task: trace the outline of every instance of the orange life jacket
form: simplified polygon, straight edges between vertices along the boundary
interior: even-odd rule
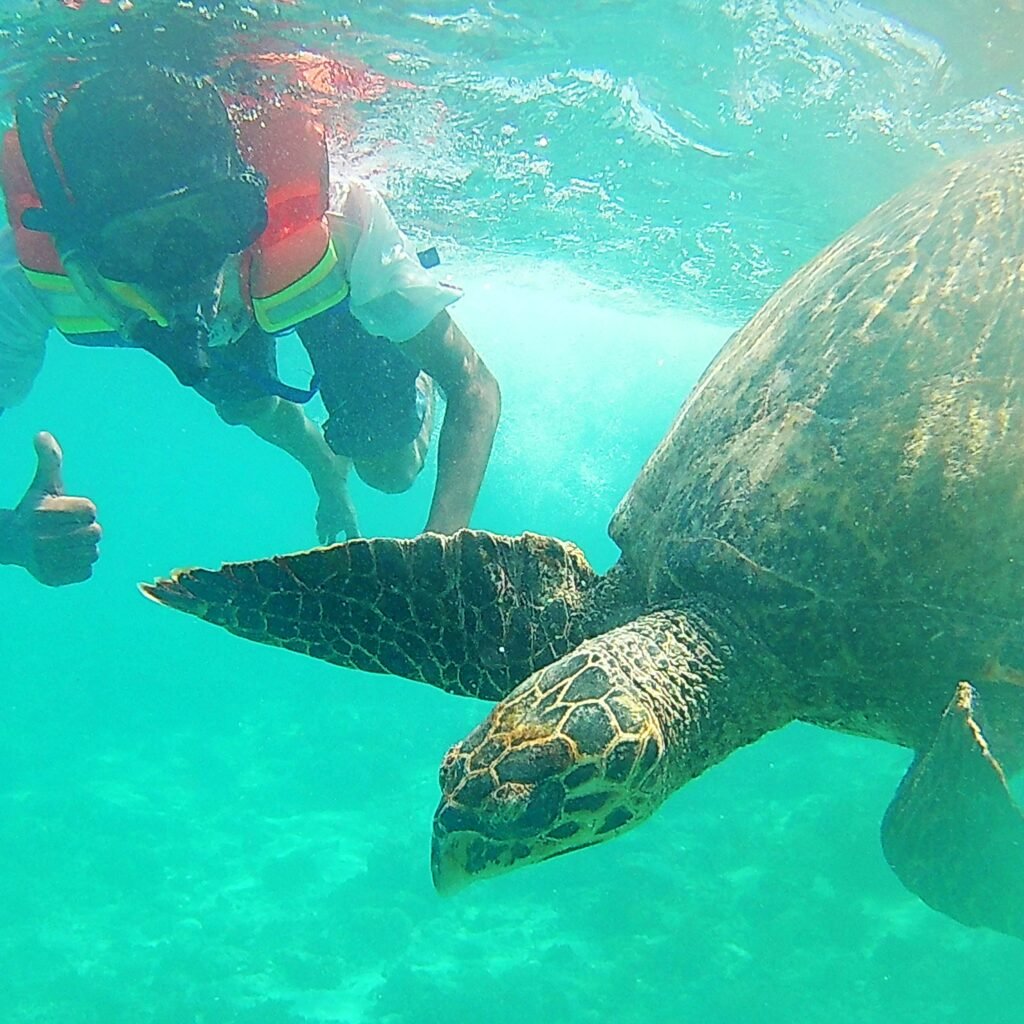
[[[270,333],[281,333],[346,299],[348,284],[333,244],[326,216],[328,205],[328,156],[323,125],[306,110],[293,103],[251,110],[227,103],[241,158],[267,178],[268,221],[264,230],[244,254],[239,264],[239,290],[259,327]],[[26,228],[21,221],[25,210],[43,206],[23,157],[17,129],[9,129],[3,137],[0,177],[19,261],[62,333],[70,336],[115,330],[87,296],[78,293],[65,271],[50,234]],[[166,321],[135,289],[125,282],[108,281],[109,288],[121,303],[143,311],[150,319],[165,325]]]

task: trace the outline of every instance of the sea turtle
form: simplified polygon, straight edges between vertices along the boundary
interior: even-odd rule
[[[467,530],[450,537],[361,540],[268,560],[183,571],[143,588],[147,596],[251,638],[359,669],[396,674],[500,703],[442,761],[431,865],[438,890],[598,843],[641,823],[673,791],[738,748],[794,720],[904,745],[916,755],[882,824],[883,851],[900,879],[927,903],[959,920],[1024,938],[1024,820],[1006,783],[1024,761],[1024,145],[982,152],[884,204],[800,271],[723,347],[613,516],[609,529],[622,554],[612,571],[599,577],[574,545],[532,534],[512,538]]]

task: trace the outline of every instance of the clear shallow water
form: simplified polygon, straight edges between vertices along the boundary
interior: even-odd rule
[[[794,726],[739,753],[676,795],[652,821],[620,840],[439,899],[430,887],[427,854],[439,758],[487,709],[413,684],[348,672],[241,641],[141,600],[133,585],[180,564],[210,563],[305,547],[312,541],[312,495],[298,470],[239,430],[227,430],[161,366],[136,353],[84,351],[56,341],[30,401],[3,416],[0,467],[7,503],[31,475],[31,431],[46,426],[65,444],[67,484],[96,498],[106,531],[102,558],[89,585],[49,592],[13,570],[0,575],[0,1016],[19,1022],[227,1022],[628,1021],[1019,1021],[1024,997],[1024,945],[935,916],[900,887],[881,858],[877,827],[909,757],[897,748]],[[806,31],[795,14],[834,6],[590,4],[542,19],[540,5],[502,5],[480,10],[398,5],[349,7],[347,38],[369,64],[417,83],[369,108],[351,161],[388,187],[403,218],[445,238],[446,270],[468,288],[457,316],[502,382],[506,414],[475,522],[498,531],[544,531],[577,540],[600,569],[615,559],[604,529],[610,512],[718,344],[789,270],[900,182],[939,158],[928,125],[948,124],[940,145],[951,152],[984,135],[1017,132],[1013,118],[972,130],[976,111],[1014,108],[1014,93],[993,98],[980,68],[943,71],[941,88],[913,88],[914,62],[853,30]],[[582,67],[634,84],[650,110],[703,147],[754,154],[743,163],[627,130],[627,105],[617,93],[588,85],[577,106],[535,84],[551,76],[564,86]],[[418,530],[429,497],[430,479],[399,499],[355,489],[365,529],[407,535]],[[805,97],[822,38],[834,60],[857,63],[864,80],[842,96]],[[547,133],[548,175],[506,175],[523,160],[501,148],[501,126],[514,123],[520,139]],[[432,110],[445,128],[424,154],[403,134],[398,112],[406,96],[419,117]],[[606,165],[619,202],[609,218],[587,190],[558,197],[566,181],[596,177]],[[850,136],[853,96],[873,96],[898,127],[886,134],[869,118]],[[745,125],[732,99],[760,81],[765,99]],[[695,239],[715,222],[722,248],[702,249]],[[840,130],[845,163],[830,159],[828,133]],[[683,278],[677,268],[692,257],[698,272]]]

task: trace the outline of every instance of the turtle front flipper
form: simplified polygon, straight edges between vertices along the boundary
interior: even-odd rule
[[[1010,793],[1002,767],[989,748],[978,717],[976,693],[968,683],[961,682],[945,712],[932,748],[915,759],[887,812],[882,826],[882,843],[887,860],[903,884],[931,907],[966,925],[986,927],[1024,939],[1024,816]]]
[[[497,701],[529,674],[562,656],[585,638],[590,595],[597,578],[577,546],[536,534],[507,537],[465,529],[450,537],[427,533],[413,539],[361,539],[301,553],[221,566],[220,570],[188,569],[140,588],[144,594],[159,603],[195,615],[250,640],[286,648],[339,665],[423,681],[453,693]]]

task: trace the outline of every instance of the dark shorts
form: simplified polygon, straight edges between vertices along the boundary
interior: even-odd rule
[[[428,408],[428,392],[420,377],[420,368],[404,354],[400,346],[384,338],[371,335],[346,312],[336,309],[320,315],[316,332],[310,331],[303,339],[317,373],[323,399],[329,415],[324,431],[327,442],[336,453],[357,460],[370,460],[383,457],[412,443],[420,432]]]
[[[329,417],[324,429],[326,441],[336,453],[358,460],[379,458],[411,444],[420,433],[428,405],[427,391],[419,379],[419,368],[407,358],[395,344],[383,338],[370,338],[366,345],[346,344],[352,359],[331,404]]]

